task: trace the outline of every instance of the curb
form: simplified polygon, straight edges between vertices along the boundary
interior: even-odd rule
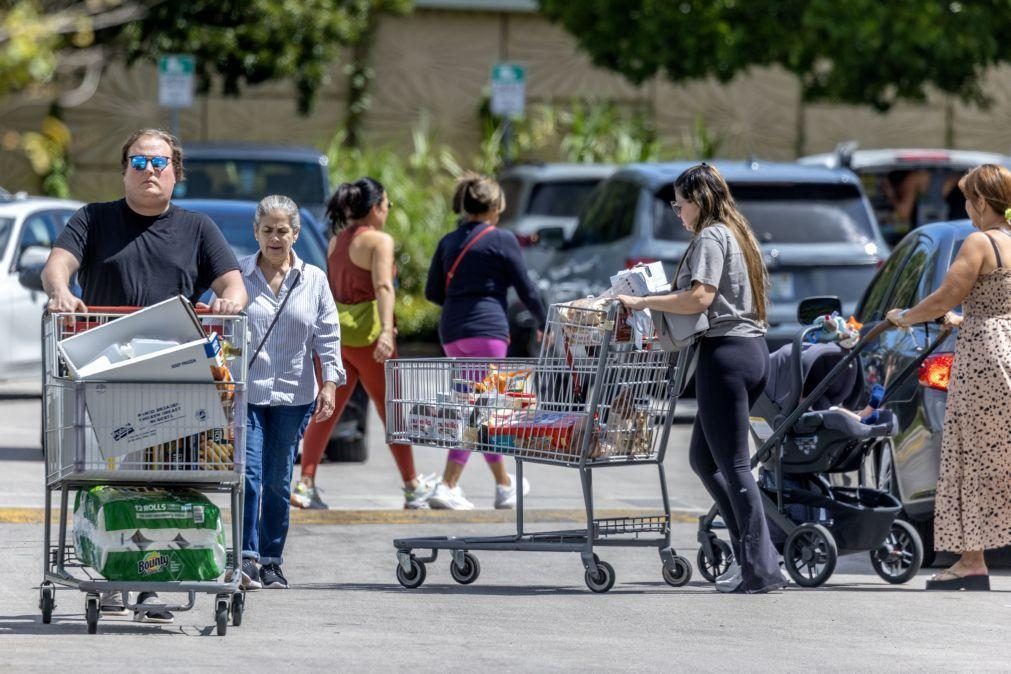
[[[290,524],[307,525],[426,524],[437,523],[458,524],[515,523],[515,513],[510,510],[482,510],[462,511],[440,510],[393,510],[371,509],[347,510],[298,510],[292,509]],[[524,523],[585,522],[585,511],[581,509],[529,509],[524,512]],[[0,508],[0,524],[42,524],[44,520],[44,509],[25,507]],[[656,511],[633,509],[598,509],[594,514],[597,519],[647,516],[656,515]],[[671,523],[693,523],[704,513],[693,511],[671,511]],[[229,512],[225,509],[225,521],[230,521]],[[52,521],[57,522],[55,509]]]

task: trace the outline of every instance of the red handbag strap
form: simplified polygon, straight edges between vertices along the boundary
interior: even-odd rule
[[[496,228],[489,224],[486,228],[471,237],[470,241],[465,245],[456,258],[453,264],[446,275],[445,287],[444,289],[447,293],[450,284],[455,274],[457,268],[465,255],[473,245],[485,235]]]

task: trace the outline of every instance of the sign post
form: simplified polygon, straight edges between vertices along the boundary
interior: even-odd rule
[[[159,59],[158,76],[159,104],[170,109],[171,113],[171,129],[173,134],[179,139],[180,131],[179,110],[193,106],[194,92],[195,58],[191,55],[164,55]]]
[[[511,149],[511,124],[513,119],[524,116],[525,106],[526,71],[524,67],[514,63],[496,63],[492,68],[491,87],[491,113],[503,119],[503,148],[504,162],[507,167],[512,162]]]

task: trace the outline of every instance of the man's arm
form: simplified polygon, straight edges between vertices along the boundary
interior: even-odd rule
[[[49,298],[48,307],[49,312],[82,312],[87,311],[87,307],[81,299],[73,295],[70,289],[70,279],[80,266],[78,259],[70,252],[62,248],[54,247],[51,252],[42,273],[42,279],[43,287]]]
[[[225,273],[215,279],[211,285],[215,298],[211,303],[210,308],[212,314],[232,315],[240,313],[248,302],[248,297],[240,270],[233,270]]]

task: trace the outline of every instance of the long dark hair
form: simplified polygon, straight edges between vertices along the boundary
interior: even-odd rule
[[[385,190],[382,184],[370,177],[363,177],[353,183],[344,183],[339,186],[329,201],[327,206],[326,215],[330,223],[331,231],[335,234],[346,226],[349,221],[364,218],[375,205],[381,203]]]
[[[755,312],[760,322],[766,322],[767,314],[766,300],[767,274],[759,244],[750,225],[738,208],[723,177],[714,167],[702,163],[686,170],[674,181],[674,188],[688,201],[698,206],[699,216],[694,227],[694,234],[698,234],[707,227],[721,223],[727,226],[733,234],[744,256],[748,272]]]

